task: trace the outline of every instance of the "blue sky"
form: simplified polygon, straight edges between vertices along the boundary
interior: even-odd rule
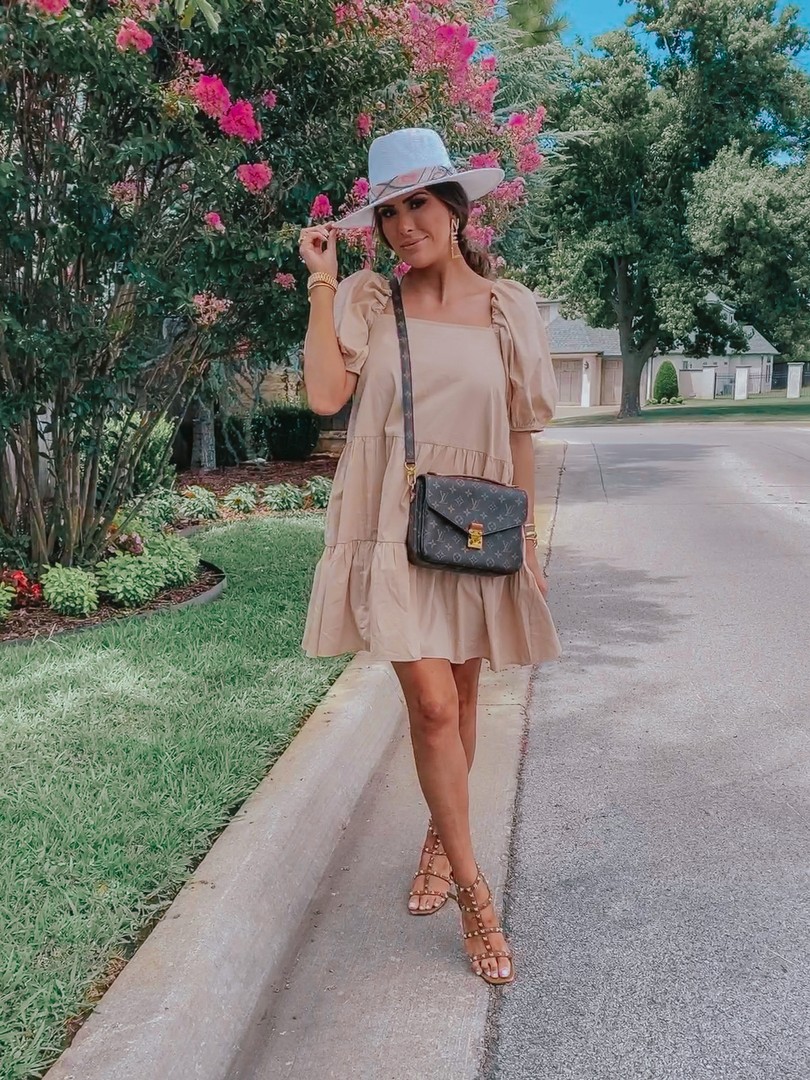
[[[594,36],[607,30],[616,28],[622,25],[633,8],[633,4],[621,4],[616,0],[559,0],[558,6],[560,13],[566,17],[571,27],[564,37],[570,42],[578,35],[587,42]],[[801,19],[806,27],[810,27],[810,0],[796,0],[795,4],[802,13]],[[810,58],[805,56],[805,66],[810,66]]]

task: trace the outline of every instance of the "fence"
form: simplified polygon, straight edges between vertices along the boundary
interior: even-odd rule
[[[780,367],[774,370],[769,385],[767,378],[764,374],[749,372],[747,392],[749,396],[761,396],[786,398],[788,374],[786,365]],[[727,374],[717,374],[716,379],[715,397],[734,397],[735,379],[735,372]],[[806,362],[804,366],[800,396],[810,398],[810,362]]]

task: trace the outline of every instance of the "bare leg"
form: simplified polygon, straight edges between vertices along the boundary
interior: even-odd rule
[[[478,869],[473,850],[469,822],[468,772],[469,762],[461,736],[459,693],[450,663],[440,659],[423,659],[418,661],[394,663],[393,667],[401,683],[407,706],[417,774],[433,820],[453,870],[453,876],[460,885],[469,886],[477,879]],[[499,960],[486,958],[474,963],[475,972],[498,976]],[[464,939],[468,954],[482,951],[479,938]],[[486,925],[497,926],[497,918],[491,905],[484,916]],[[490,941],[495,950],[506,948],[501,934],[493,934]],[[500,970],[505,977],[510,971],[509,960],[502,959]],[[463,915],[465,930],[475,930],[475,922]]]
[[[432,912],[442,907],[452,887],[446,879],[451,876],[451,864],[430,826],[429,825],[412,890],[415,894],[409,898],[408,907],[413,912]],[[459,730],[469,772],[474,760],[476,740],[477,702],[481,660],[477,658],[464,663],[450,665],[458,696],[459,710]],[[436,873],[427,873],[428,866]]]

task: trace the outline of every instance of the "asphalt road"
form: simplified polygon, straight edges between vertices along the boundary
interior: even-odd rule
[[[810,428],[784,425],[668,425],[564,430],[569,447],[551,558],[551,601],[566,652],[563,661],[536,672],[505,915],[519,964],[517,984],[492,996],[484,1080],[808,1080],[810,1061]]]

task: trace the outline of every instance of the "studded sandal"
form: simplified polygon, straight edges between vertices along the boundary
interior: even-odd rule
[[[456,899],[450,888],[443,891],[436,891],[427,888],[430,878],[436,878],[447,882],[449,887],[454,884],[452,877],[438,873],[433,867],[435,856],[446,856],[438,833],[431,820],[428,825],[428,831],[431,837],[431,842],[423,847],[423,853],[429,856],[428,862],[424,870],[418,870],[413,879],[413,886],[409,894],[408,901],[415,897],[429,896],[440,897],[442,902],[433,907],[422,909],[418,908],[413,909],[408,905],[409,914],[417,916],[436,914],[444,906],[448,899]],[[416,883],[419,877],[423,878],[423,889],[416,888]]]
[[[515,971],[513,955],[510,949],[502,950],[493,950],[488,937],[494,934],[505,934],[502,926],[486,927],[480,913],[493,904],[491,889],[481,870],[477,868],[478,872],[475,880],[470,886],[462,886],[456,882],[457,900],[461,911],[475,915],[476,930],[462,933],[464,940],[479,938],[483,940],[486,951],[468,956],[475,974],[491,985],[501,985],[513,982],[515,978]],[[483,970],[475,972],[475,964],[487,959],[497,958],[507,958],[510,963],[510,974],[506,977],[489,975]],[[482,880],[487,889],[487,898],[481,905],[476,901],[475,890]],[[462,903],[462,899],[469,899],[469,906]]]

